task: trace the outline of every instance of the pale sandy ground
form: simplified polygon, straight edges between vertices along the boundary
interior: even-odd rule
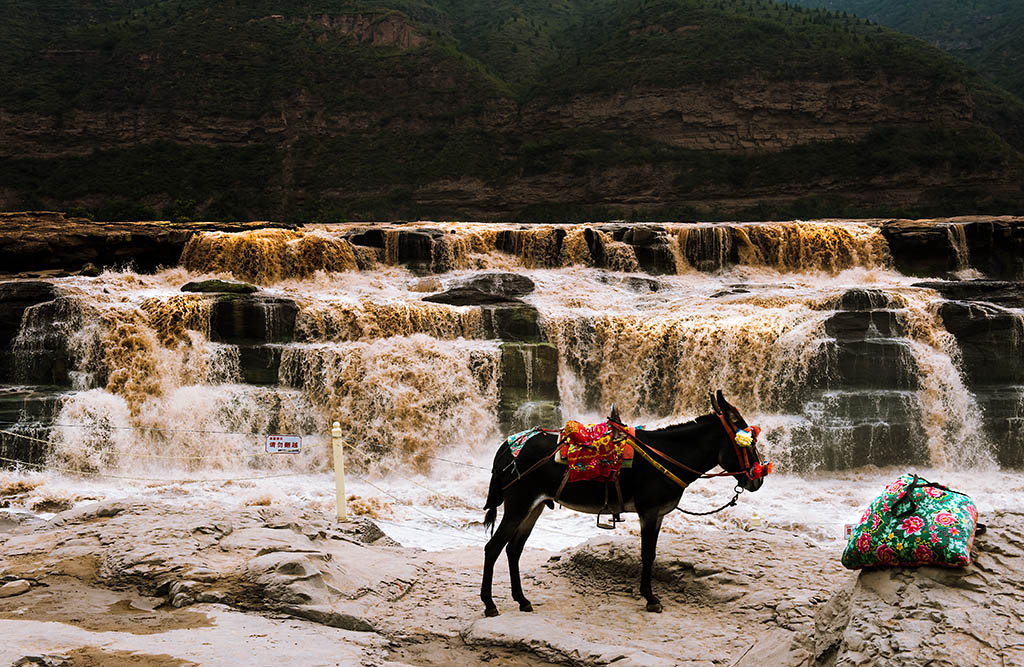
[[[0,599],[0,665],[415,665],[787,665],[1024,665],[1024,514],[1001,512],[988,517],[989,531],[976,542],[976,563],[965,570],[920,569],[857,573],[842,569],[838,552],[776,528],[662,536],[654,583],[665,604],[664,614],[648,614],[638,593],[639,545],[637,538],[618,533],[557,553],[528,548],[523,559],[524,586],[537,611],[523,614],[510,598],[503,559],[496,574],[495,598],[503,614],[484,619],[478,593],[482,554],[478,547],[431,553],[395,546],[366,520],[337,525],[317,515],[271,506],[228,510],[214,506],[189,509],[147,502],[101,502],[60,513],[48,521],[12,510],[0,519],[0,583],[28,582],[28,591]]]

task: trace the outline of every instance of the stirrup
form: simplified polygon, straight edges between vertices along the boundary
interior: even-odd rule
[[[625,521],[620,518],[620,513],[613,513],[611,516],[610,522],[606,523],[601,523],[601,516],[600,512],[597,516],[597,520],[596,524],[598,528],[609,530],[615,529],[615,524],[618,523]]]

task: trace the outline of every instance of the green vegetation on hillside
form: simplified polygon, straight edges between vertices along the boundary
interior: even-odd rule
[[[1024,209],[1018,176],[1024,172],[1024,104],[937,49],[852,14],[761,0],[307,0],[283,5],[265,0],[84,0],[71,6],[0,0],[0,110],[15,119],[0,150],[0,205],[6,208],[72,208],[96,218],[273,218],[307,220],[467,216],[542,219],[601,217],[729,217],[745,210],[764,216],[1000,212]],[[560,110],[578,99],[617,101],[659,90],[727,87],[738,99],[749,81],[769,84],[851,82],[868,87],[889,81],[912,82],[920,97],[884,100],[894,109],[918,106],[909,117],[925,119],[949,89],[973,108],[947,123],[918,120],[882,127],[862,138],[765,149],[694,150],[643,131],[644,117],[613,120],[600,128]],[[812,122],[842,125],[849,100],[837,99]],[[514,192],[517,188],[538,198],[501,204],[485,191]],[[475,201],[444,200],[437,192],[457,192],[479,189]],[[916,200],[874,193],[920,189]]]
[[[990,76],[996,83],[1024,98],[1024,3],[1019,0],[904,0],[897,2],[890,0],[792,0],[799,5],[831,9],[857,15],[924,39],[956,56]]]

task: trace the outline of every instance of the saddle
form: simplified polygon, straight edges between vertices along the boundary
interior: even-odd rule
[[[586,425],[574,420],[568,420],[562,430],[561,445],[555,457],[555,461],[569,466],[568,482],[590,481],[614,482],[618,480],[621,469],[631,467],[634,454],[633,448],[624,432],[614,428],[608,422]]]

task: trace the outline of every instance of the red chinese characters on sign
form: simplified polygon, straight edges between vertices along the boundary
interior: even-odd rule
[[[293,435],[268,435],[266,441],[266,453],[298,453],[301,449],[301,437]]]

